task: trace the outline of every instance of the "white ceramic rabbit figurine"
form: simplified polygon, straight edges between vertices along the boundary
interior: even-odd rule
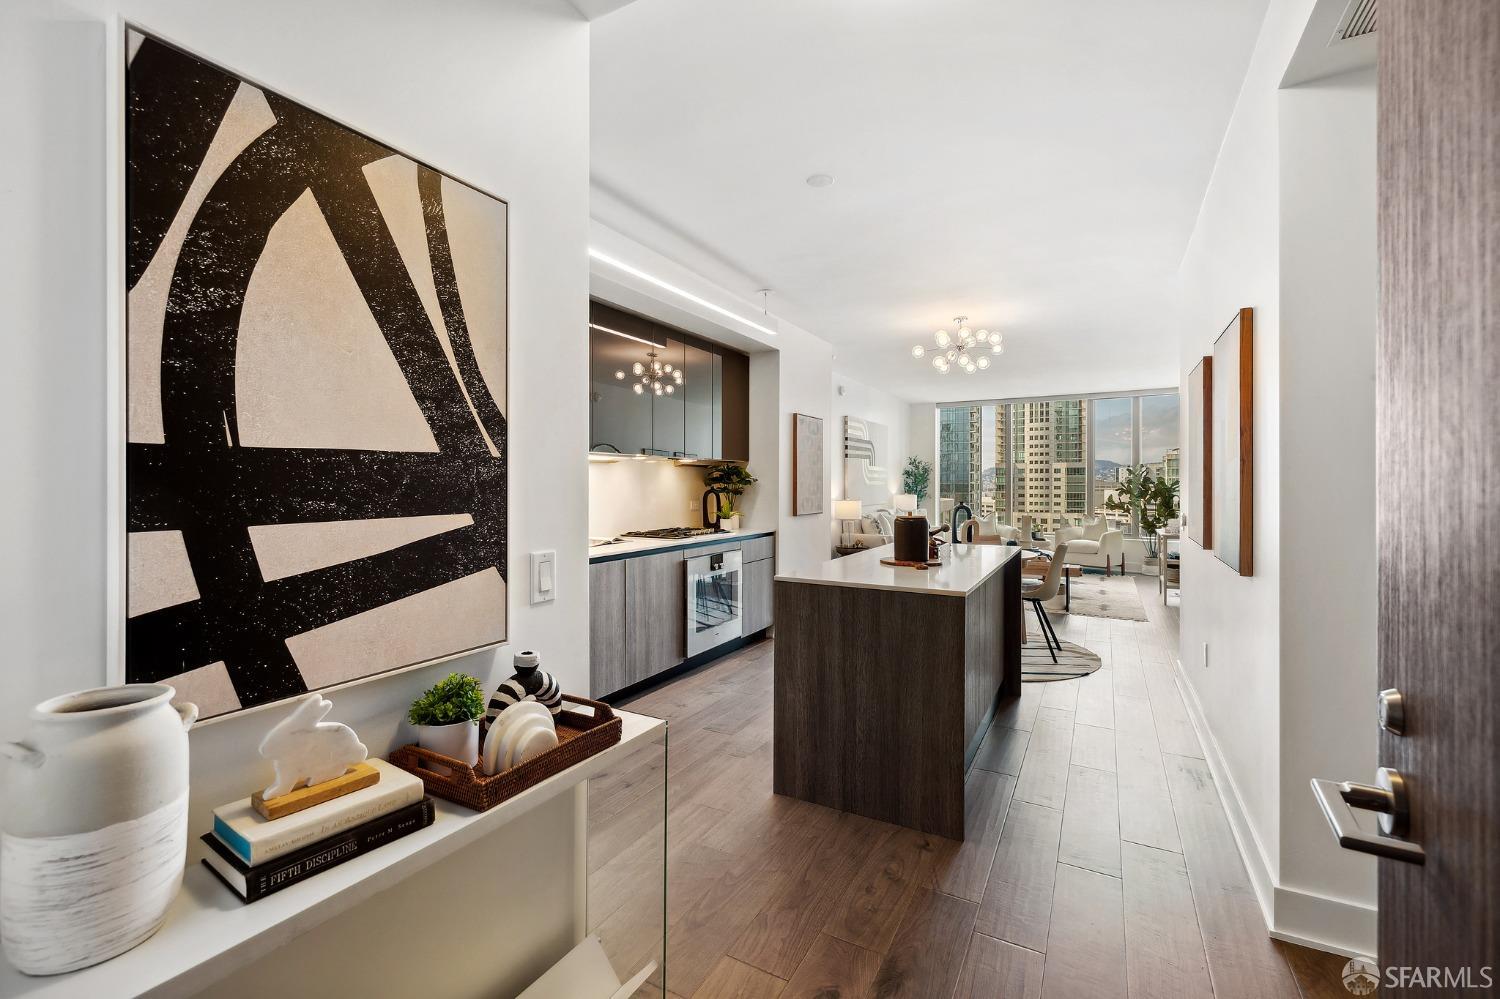
[[[263,791],[263,798],[269,799],[289,793],[302,780],[310,787],[343,775],[349,767],[366,759],[368,750],[349,727],[342,724],[321,721],[332,710],[332,702],[316,693],[309,693],[291,713],[269,731],[259,746],[259,754],[275,763],[275,781]]]

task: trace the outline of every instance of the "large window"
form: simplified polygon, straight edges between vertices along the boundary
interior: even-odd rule
[[[964,503],[976,514],[996,513],[1005,523],[1018,524],[1028,516],[1035,529],[1048,531],[1100,517],[1134,535],[1138,528],[1129,514],[1107,509],[1106,501],[1117,493],[1121,478],[1132,467],[1145,464],[1153,477],[1178,478],[1178,401],[1175,393],[1098,398],[1076,397],[1030,400],[1011,400],[940,407],[939,511],[933,511],[946,522],[955,504]]]

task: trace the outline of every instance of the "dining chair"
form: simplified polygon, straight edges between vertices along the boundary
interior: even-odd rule
[[[1048,570],[1044,578],[1031,585],[1023,584],[1022,594],[1023,600],[1030,602],[1035,611],[1053,662],[1057,663],[1057,652],[1061,650],[1061,644],[1042,603],[1057,596],[1066,564],[1067,543],[1063,542],[1054,548]]]

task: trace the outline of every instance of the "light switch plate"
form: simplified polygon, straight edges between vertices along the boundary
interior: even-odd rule
[[[531,579],[531,590],[530,603],[534,605],[554,600],[556,595],[556,572],[555,551],[550,550],[530,553]]]

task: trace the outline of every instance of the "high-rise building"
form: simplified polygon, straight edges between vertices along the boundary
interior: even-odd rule
[[[1086,515],[1089,483],[1086,400],[1064,400],[1016,403],[1009,407],[1009,438],[1015,481],[1013,495],[1013,517],[1031,516],[1038,527],[1050,528],[1078,522]]]
[[[938,494],[942,499],[962,502],[977,510],[982,496],[983,467],[982,458],[982,406],[946,407],[940,409],[939,488]],[[931,511],[940,517],[940,511]]]

